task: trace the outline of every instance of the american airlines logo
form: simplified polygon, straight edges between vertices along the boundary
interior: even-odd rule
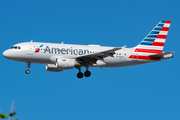
[[[36,49],[35,52],[36,53],[37,53],[41,50],[39,49],[42,48],[44,44],[42,44],[39,46],[40,47]]]
[[[85,49],[73,49],[73,47],[69,48],[51,48],[48,46],[47,45],[45,49],[43,49],[44,51],[44,53],[59,54],[65,54],[78,55],[82,55],[89,54],[89,50]]]

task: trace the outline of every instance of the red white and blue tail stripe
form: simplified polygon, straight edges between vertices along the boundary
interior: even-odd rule
[[[144,38],[140,44],[136,46],[134,51],[133,56],[132,54],[129,58],[145,59],[150,60],[158,60],[158,58],[154,59],[153,57],[153,59],[148,56],[154,54],[158,54],[162,53],[166,39],[170,25],[171,21],[167,20],[168,21],[163,20],[161,21],[160,21],[150,33]]]

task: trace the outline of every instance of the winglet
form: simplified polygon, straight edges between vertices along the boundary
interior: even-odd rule
[[[126,45],[121,48],[124,48],[128,45]]]

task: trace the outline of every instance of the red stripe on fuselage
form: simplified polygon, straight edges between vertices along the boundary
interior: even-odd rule
[[[134,52],[140,52],[153,53],[162,53],[162,50],[158,50],[146,49],[136,48]]]
[[[132,55],[128,58],[134,59],[138,59],[151,60],[160,60],[162,58],[160,57],[152,57],[148,56],[136,55]]]
[[[164,43],[162,42],[153,42],[152,46],[164,46]]]

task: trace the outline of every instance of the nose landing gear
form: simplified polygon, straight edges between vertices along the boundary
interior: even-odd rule
[[[24,72],[27,74],[31,73],[30,72],[30,69],[29,71],[31,63],[27,63],[27,67],[28,69]]]

